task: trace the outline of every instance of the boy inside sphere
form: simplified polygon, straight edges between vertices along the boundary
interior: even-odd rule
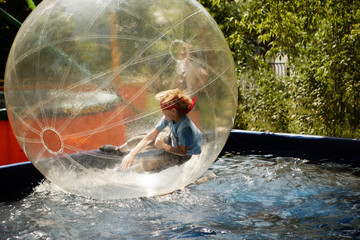
[[[164,115],[152,131],[151,131],[144,137],[140,139],[139,138],[131,139],[121,146],[119,147],[109,145],[105,145],[100,148],[101,151],[115,153],[121,155],[125,152],[131,151],[123,158],[120,167],[123,171],[133,165],[136,155],[148,145],[153,145],[157,148],[163,150],[159,157],[150,159],[143,159],[140,161],[136,161],[136,163],[133,167],[135,171],[152,171],[162,169],[176,165],[180,165],[190,159],[192,155],[197,155],[201,153],[202,135],[200,131],[186,114],[191,111],[196,101],[196,97],[192,100],[183,90],[177,89],[173,89],[158,93],[155,97],[160,103],[160,107],[163,114]],[[169,138],[165,139],[159,136],[159,133],[167,127],[171,128]]]

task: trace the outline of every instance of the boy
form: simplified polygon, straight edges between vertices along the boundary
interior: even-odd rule
[[[123,158],[120,168],[124,171],[134,163],[135,157],[142,149],[153,143],[155,147],[163,150],[159,157],[152,159],[143,159],[140,161],[133,167],[135,171],[149,171],[162,169],[174,165],[179,165],[190,159],[192,155],[201,154],[202,134],[192,121],[188,118],[186,114],[191,111],[196,101],[196,97],[191,101],[190,97],[186,95],[184,91],[179,89],[174,89],[172,90],[164,91],[157,94],[155,98],[160,101],[160,107],[164,115],[155,128],[137,143],[135,147],[133,147],[134,140],[130,140],[122,146],[117,147],[106,145],[101,147],[100,150],[107,152],[113,152],[120,154],[129,151],[131,152]],[[158,134],[169,125],[171,132],[169,138],[170,145]]]

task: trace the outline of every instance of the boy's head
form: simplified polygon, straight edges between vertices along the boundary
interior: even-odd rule
[[[194,101],[192,102],[191,98],[184,91],[177,88],[178,89],[174,89],[161,92],[156,95],[155,98],[160,101],[160,106],[162,110],[169,110],[175,108],[178,112],[182,114],[186,114],[192,109]]]

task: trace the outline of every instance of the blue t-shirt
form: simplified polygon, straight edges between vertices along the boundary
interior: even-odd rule
[[[201,154],[202,135],[200,131],[190,119],[185,114],[176,124],[172,121],[168,122],[164,116],[155,127],[158,131],[162,131],[165,127],[169,126],[171,130],[171,138],[173,147],[178,147],[178,145],[183,145],[188,147],[186,155]]]

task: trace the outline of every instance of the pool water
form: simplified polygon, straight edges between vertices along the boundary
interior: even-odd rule
[[[216,178],[200,185],[192,185],[183,190],[168,195],[149,198],[105,201],[81,197],[63,192],[49,181],[45,181],[37,187],[34,193],[19,201],[11,203],[0,203],[0,239],[175,239],[179,238],[198,239],[303,239],[326,238],[330,239],[347,238],[357,238],[360,234],[360,169],[347,166],[329,163],[320,165],[311,164],[302,159],[274,157],[270,155],[234,155],[228,154],[218,159],[210,169],[216,174]]]

